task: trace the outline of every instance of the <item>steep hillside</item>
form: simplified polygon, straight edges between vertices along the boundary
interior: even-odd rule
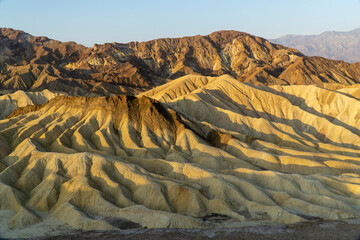
[[[46,89],[53,91],[64,92],[74,95],[106,95],[126,93],[133,93],[139,91],[143,91],[145,87],[150,85],[144,83],[136,84],[135,82],[130,84],[107,81],[107,74],[111,74],[112,70],[102,66],[99,67],[95,64],[89,65],[85,64],[80,66],[76,69],[67,69],[66,65],[79,61],[79,59],[93,53],[90,49],[85,47],[74,42],[66,42],[64,43],[44,37],[35,37],[21,31],[5,28],[0,28],[0,88],[14,90],[23,90],[40,91]]]
[[[288,35],[275,39],[269,41],[286,46],[298,49],[303,53],[308,56],[319,56],[330,59],[337,60],[341,60],[352,63],[353,62],[360,62],[360,28],[359,28],[349,32],[341,32],[331,31],[325,32],[319,35]]]
[[[61,96],[52,99],[34,111],[26,110],[0,122],[0,209],[15,211],[8,219],[8,226],[13,229],[24,228],[52,217],[75,228],[89,230],[119,229],[125,221],[145,227],[230,227],[259,224],[284,223],[293,223],[315,219],[360,218],[360,137],[359,127],[360,91],[358,86],[331,90],[315,86],[257,86],[242,83],[228,75],[220,77],[185,76],[136,97],[123,96],[94,98]]]
[[[247,82],[258,85],[299,84],[315,84],[321,86],[325,83],[334,83],[348,85],[360,82],[360,72],[359,64],[350,64],[339,61],[333,61],[317,57],[306,57],[296,50],[273,44],[266,40],[246,33],[231,31],[222,31],[203,36],[159,39],[146,42],[133,42],[125,44],[115,43],[108,43],[88,48],[73,42],[61,42],[42,37],[34,37],[26,33],[2,27],[0,31],[0,89],[35,91],[45,90],[66,92],[72,95],[83,95],[90,96],[128,94],[136,94],[160,85],[184,75],[193,74],[212,76],[219,76],[227,73],[242,82]]]

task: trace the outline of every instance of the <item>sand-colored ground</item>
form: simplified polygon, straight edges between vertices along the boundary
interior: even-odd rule
[[[8,221],[8,229],[23,229],[38,224],[51,217],[71,228],[86,230],[116,230],[127,224],[153,228],[193,228],[234,227],[277,223],[288,224],[317,219],[334,220],[360,217],[360,132],[359,127],[360,89],[356,87],[333,90],[312,86],[255,86],[241,83],[228,76],[215,78],[196,76],[186,76],[154,89],[138,97],[111,97],[93,98],[60,96],[49,101],[39,110],[0,121],[0,209],[15,211]]]

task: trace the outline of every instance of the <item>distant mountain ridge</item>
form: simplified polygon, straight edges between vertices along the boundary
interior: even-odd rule
[[[319,56],[335,60],[341,60],[352,63],[355,62],[360,62],[360,28],[358,28],[349,32],[327,31],[319,35],[286,35],[282,37],[275,39],[270,40],[271,42],[298,49],[298,50],[308,56]]]
[[[95,44],[92,48],[88,48],[74,42],[62,42],[43,37],[35,37],[22,31],[5,28],[0,28],[0,89],[7,90],[41,91],[47,89],[51,91],[66,92],[71,95],[103,95],[136,94],[150,89],[182,76],[190,74],[209,76],[219,76],[227,74],[242,82],[247,82],[257,85],[299,84],[303,85],[314,84],[321,86],[329,83],[333,84],[348,85],[360,83],[360,73],[359,64],[352,64],[315,57],[306,57],[297,50],[271,43],[265,39],[241,32],[231,31],[220,31],[204,36],[199,35],[190,37],[157,39],[145,42]]]

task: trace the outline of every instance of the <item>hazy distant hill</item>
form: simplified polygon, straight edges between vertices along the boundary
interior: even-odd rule
[[[306,55],[311,56],[320,56],[331,59],[338,60],[343,60],[347,62],[360,62],[360,28],[359,28],[349,32],[341,32],[331,31],[325,32],[319,35],[287,35],[276,39],[270,40],[272,42],[297,49]]]
[[[257,85],[302,84],[315,84],[321,86],[325,83],[335,83],[346,85],[360,83],[360,73],[359,64],[352,64],[315,57],[306,57],[297,50],[270,43],[265,39],[241,32],[231,31],[222,31],[203,36],[158,39],[146,42],[133,42],[125,44],[115,43],[108,43],[88,48],[74,42],[62,42],[43,37],[35,37],[21,31],[5,28],[0,28],[0,89],[32,91],[40,91],[45,90],[66,92],[72,95],[88,95],[135,94],[149,89],[185,75],[192,74],[211,76],[219,76],[227,74],[242,82],[247,82]]]

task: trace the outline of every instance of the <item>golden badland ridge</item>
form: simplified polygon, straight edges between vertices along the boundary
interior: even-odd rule
[[[50,217],[77,229],[91,230],[120,229],[119,222],[130,221],[145,227],[225,227],[272,223],[294,223],[318,218],[327,219],[360,218],[360,132],[359,127],[360,91],[357,85],[341,88],[326,88],[312,85],[272,86],[258,86],[241,82],[229,75],[214,77],[187,75],[136,96],[98,97],[94,98],[58,96],[35,109],[23,109],[0,122],[0,209],[14,211],[7,222],[10,229],[20,229],[44,221]],[[215,214],[223,215],[223,220],[219,222],[207,221],[208,217]]]
[[[115,43],[108,43],[88,48],[74,42],[61,42],[43,37],[35,37],[23,32],[7,28],[0,28],[0,88],[12,90],[37,91],[47,90],[65,92],[72,95],[92,96],[101,95],[136,94],[185,75],[192,74],[212,76],[230,75],[242,82],[247,82],[257,85],[268,85],[291,84],[302,85],[315,84],[321,86],[330,83],[349,85],[360,82],[360,63],[349,64],[342,61],[335,61],[317,57],[306,57],[297,50],[270,43],[265,39],[241,32],[231,31],[225,31],[215,32],[209,35],[178,38],[166,38],[143,42],[133,42],[125,44]]]

